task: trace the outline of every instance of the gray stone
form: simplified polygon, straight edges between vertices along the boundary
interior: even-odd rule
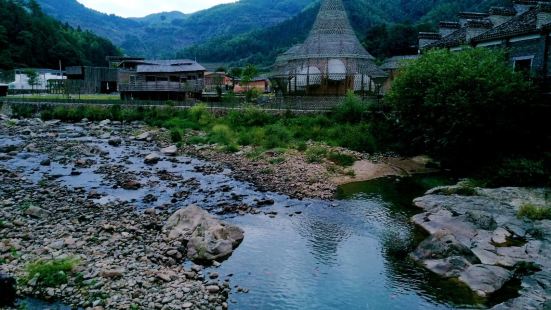
[[[478,295],[482,297],[486,297],[502,288],[504,284],[512,278],[513,273],[501,267],[486,265],[473,265],[466,270],[460,275],[459,280],[464,283]]]
[[[160,157],[159,154],[155,153],[153,153],[145,157],[144,162],[145,163],[149,165],[153,165],[158,163],[160,161]]]
[[[161,149],[161,153],[167,156],[176,156],[178,152],[178,150],[177,146],[174,145]]]
[[[50,216],[51,213],[48,211],[43,209],[36,206],[31,206],[25,210],[25,214],[35,218],[45,218],[49,216]]]
[[[173,214],[168,220],[164,228],[170,240],[180,240],[187,244],[187,256],[194,261],[210,263],[215,260],[222,259],[230,256],[233,251],[242,241],[244,237],[244,232],[238,227],[224,223],[211,217],[205,210],[192,205]]]
[[[117,137],[109,139],[108,144],[112,146],[118,147],[119,146],[122,144],[122,139]]]

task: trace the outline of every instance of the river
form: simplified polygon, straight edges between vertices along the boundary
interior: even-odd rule
[[[245,240],[227,261],[219,267],[208,270],[220,274],[221,279],[229,279],[233,289],[229,299],[230,309],[427,309],[482,308],[498,300],[483,301],[475,299],[470,291],[454,282],[436,278],[408,258],[407,250],[422,238],[423,234],[410,223],[410,219],[417,211],[410,201],[432,186],[452,182],[448,178],[427,175],[410,178],[386,178],[368,182],[348,184],[340,188],[335,201],[307,200],[296,200],[280,194],[260,192],[251,184],[235,180],[227,168],[210,174],[196,167],[210,167],[210,163],[186,157],[179,157],[169,161],[163,161],[154,167],[143,165],[143,156],[151,150],[141,144],[131,144],[118,148],[107,145],[107,141],[78,133],[85,130],[79,126],[63,125],[59,139],[99,146],[110,155],[96,158],[97,164],[79,170],[79,176],[71,175],[72,166],[55,161],[48,167],[39,164],[47,155],[21,152],[14,158],[2,164],[19,170],[37,183],[46,175],[55,176],[63,185],[97,191],[106,195],[97,202],[104,202],[116,199],[135,201],[138,212],[153,205],[168,203],[176,190],[169,181],[158,177],[158,171],[197,180],[198,185],[191,190],[187,198],[176,205],[181,207],[196,204],[245,230]],[[138,173],[142,184],[153,184],[133,192],[114,187],[98,171],[98,167],[108,162],[124,165],[124,169]],[[218,207],[236,198],[247,204],[266,199],[274,200],[274,205],[262,208],[260,214],[223,214]],[[28,309],[64,309],[63,304],[52,305],[26,299]],[[158,199],[153,202],[142,202],[145,195],[153,195]],[[1,140],[19,142],[13,137],[2,136]]]

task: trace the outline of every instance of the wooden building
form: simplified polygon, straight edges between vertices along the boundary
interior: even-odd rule
[[[130,100],[134,99],[143,100],[184,100],[190,98],[201,98],[204,87],[205,68],[195,61],[189,60],[132,60],[128,61],[123,61],[119,66],[118,80],[120,93],[123,100]]]
[[[117,92],[118,76],[118,69],[115,68],[101,67],[72,66],[74,67],[67,67],[65,73],[67,79],[65,82],[65,92],[71,94],[107,94]]]

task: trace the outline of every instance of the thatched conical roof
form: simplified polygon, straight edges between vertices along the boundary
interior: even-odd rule
[[[275,66],[278,74],[285,74],[305,65],[304,63],[319,63],[324,60],[338,59],[345,63],[347,68],[347,74],[365,74],[374,77],[381,77],[387,75],[373,63],[374,58],[362,45],[358,39],[350,23],[344,6],[341,0],[322,0],[319,13],[307,39],[301,44],[294,46],[286,52],[278,57]],[[327,70],[320,68],[322,72]]]

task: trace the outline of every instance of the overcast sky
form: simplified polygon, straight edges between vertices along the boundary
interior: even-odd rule
[[[211,7],[218,4],[224,3],[235,2],[235,0],[77,0],[81,3],[88,7],[101,12],[111,14],[115,14],[124,17],[142,17],[149,14],[167,11],[180,11],[186,13],[190,13]]]

